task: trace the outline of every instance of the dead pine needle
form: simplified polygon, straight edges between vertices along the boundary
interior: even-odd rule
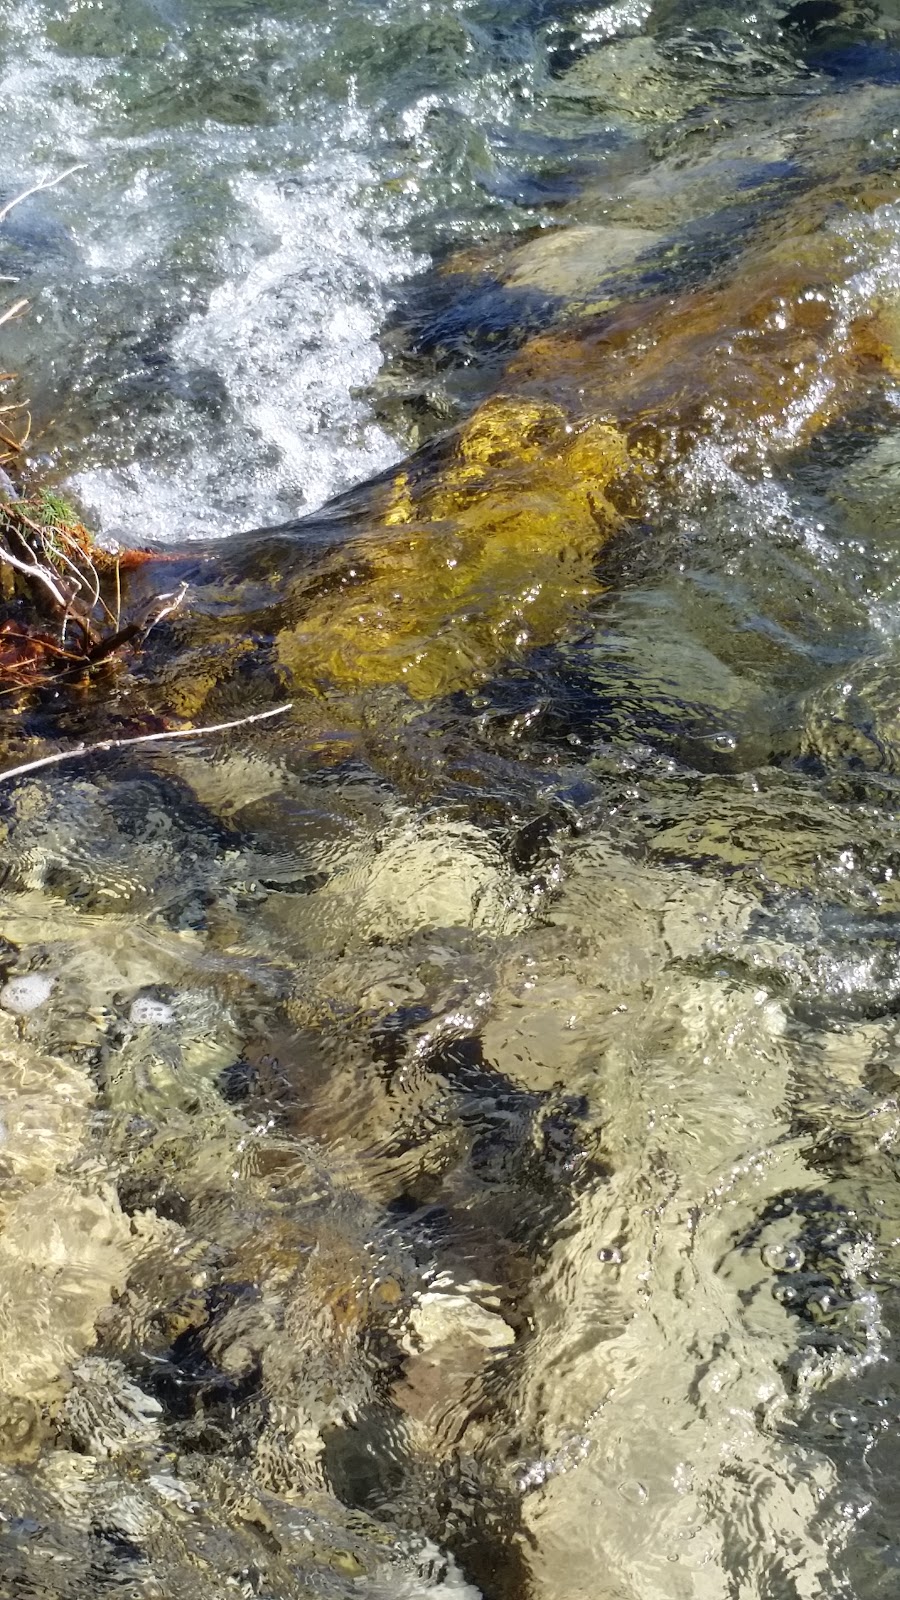
[[[293,708],[293,701],[236,720],[196,727],[192,727],[123,738],[114,738],[89,744],[82,743],[69,749],[10,768],[0,772],[0,783],[85,755],[107,752],[135,745],[207,736],[237,729],[285,714]]]

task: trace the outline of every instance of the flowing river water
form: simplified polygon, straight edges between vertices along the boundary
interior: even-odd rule
[[[0,1596],[14,1600],[334,1600],[344,1596],[530,1600],[889,1600],[900,1572],[900,12],[830,0],[740,10],[699,0],[506,0],[0,0],[1,200],[79,166],[0,222],[0,303],[27,295],[30,312],[0,328],[0,363],[31,401],[30,472],[65,487],[104,536],[153,546],[187,595],[130,675],[0,705],[4,765],[81,740],[293,707],[234,733],[90,754],[0,783]]]

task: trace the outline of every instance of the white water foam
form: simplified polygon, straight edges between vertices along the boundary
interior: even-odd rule
[[[53,16],[34,0],[0,7],[0,44],[15,43],[8,67],[0,60],[0,89],[10,136],[5,165],[9,187],[19,189],[79,161],[85,170],[36,205],[70,243],[70,258],[60,269],[40,259],[30,315],[11,335],[0,366],[13,364],[51,398],[72,384],[72,413],[84,435],[79,465],[66,484],[101,535],[133,542],[207,537],[297,517],[384,468],[401,453],[362,395],[381,365],[378,335],[397,287],[419,263],[412,252],[385,239],[397,206],[364,153],[373,138],[368,118],[354,103],[352,84],[324,128],[273,94],[274,123],[257,127],[231,126],[193,117],[183,89],[185,36],[177,21],[160,66],[162,88],[186,104],[183,125],[147,125],[145,110],[161,87],[151,79],[132,111],[126,60],[56,47]],[[304,48],[294,30],[270,20],[246,23],[247,54],[252,59],[264,27],[267,47],[290,64]],[[69,17],[86,9],[72,0]]]
[[[208,449],[198,440],[182,463],[149,460],[86,470],[73,477],[72,488],[105,533],[133,542],[147,536],[148,523],[160,534],[173,539],[215,535],[243,526],[283,521],[318,506],[345,487],[373,475],[399,457],[398,445],[375,421],[356,391],[374,381],[382,360],[377,337],[392,287],[415,268],[414,257],[368,234],[356,200],[368,176],[361,160],[341,151],[288,183],[242,175],[232,184],[236,213],[232,236],[222,240],[222,262],[242,256],[240,235],[265,236],[265,253],[243,251],[245,258],[211,293],[207,310],[194,314],[170,347],[177,364],[212,371],[223,384],[230,413],[227,436]]]

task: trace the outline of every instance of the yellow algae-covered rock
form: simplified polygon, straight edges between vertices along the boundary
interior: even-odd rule
[[[563,311],[511,357],[494,394],[455,430],[326,515],[308,539],[291,523],[232,559],[220,586],[174,626],[180,644],[162,668],[157,689],[179,715],[219,720],[244,708],[247,682],[307,697],[306,725],[333,711],[314,700],[343,697],[350,722],[360,710],[353,697],[388,688],[422,702],[474,685],[531,649],[557,639],[602,591],[595,558],[628,516],[653,511],[680,492],[696,445],[711,440],[728,470],[762,472],[871,395],[900,369],[900,300],[894,279],[896,181],[893,174],[837,174],[829,168],[823,179],[757,226],[733,262],[681,291],[624,301],[602,307],[585,299],[590,281],[615,257],[639,256],[655,229],[623,230],[605,222],[560,229],[508,251],[498,276],[509,292],[561,276]]]
[[[348,551],[348,578],[313,602],[299,622],[278,634],[278,659],[300,687],[358,689],[373,685],[402,684],[418,699],[443,694],[476,680],[498,662],[552,637],[579,603],[598,591],[591,559],[620,521],[607,490],[628,475],[629,455],[622,435],[608,423],[591,420],[574,427],[558,407],[539,401],[498,396],[485,403],[458,435],[447,470],[420,489],[405,471],[398,474],[380,530]]]
[[[849,223],[840,209],[851,198],[840,184],[827,187],[792,214],[790,231],[778,223],[745,252],[727,278],[679,296],[644,300],[532,338],[510,365],[504,381],[529,396],[550,392],[575,415],[599,411],[614,419],[632,453],[647,463],[669,466],[700,437],[715,436],[729,454],[755,459],[803,442],[845,411],[865,380],[898,370],[897,293],[889,274],[866,271],[889,243],[894,225],[884,186],[874,182],[865,195],[853,195],[857,216]]]
[[[299,690],[351,692],[386,685],[403,686],[415,699],[428,699],[472,684],[529,648],[552,640],[599,591],[593,560],[631,507],[666,490],[669,477],[700,439],[713,438],[731,464],[763,464],[773,454],[796,447],[847,410],[872,382],[898,370],[897,297],[892,283],[869,280],[893,226],[884,182],[874,178],[863,196],[834,181],[797,205],[790,231],[777,219],[744,252],[735,268],[709,286],[625,305],[534,336],[511,361],[503,378],[504,392],[487,400],[453,437],[435,468],[433,455],[414,459],[400,470],[378,504],[376,527],[346,546],[318,586],[307,585],[291,621],[276,636],[277,660]]]

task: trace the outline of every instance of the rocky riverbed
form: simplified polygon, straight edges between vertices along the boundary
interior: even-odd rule
[[[898,906],[897,669],[900,215],[896,25],[891,15],[797,7],[746,18],[685,5],[429,12],[397,3],[376,16],[152,8],[3,15],[18,157],[46,161],[23,85],[39,83],[66,153],[111,158],[10,213],[0,264],[34,296],[36,314],[0,329],[35,398],[33,472],[81,493],[103,533],[150,545],[154,557],[125,575],[125,606],[187,588],[131,663],[3,695],[4,768],[89,744],[281,713],[219,734],[107,747],[0,780],[0,1590],[18,1598],[483,1595],[488,1600],[883,1600],[899,1560],[895,1524]],[[278,524],[219,540],[227,504],[237,521]]]

